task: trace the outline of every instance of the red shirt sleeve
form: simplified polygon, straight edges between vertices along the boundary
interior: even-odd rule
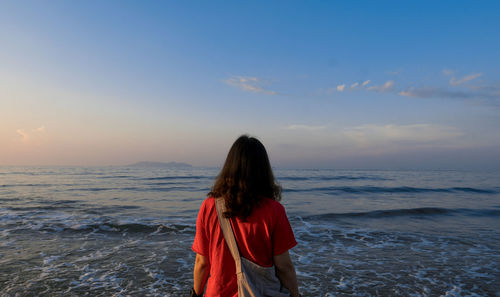
[[[205,217],[207,209],[206,206],[207,200],[205,200],[200,208],[197,218],[196,227],[196,232],[194,241],[192,246],[192,250],[197,253],[206,257],[209,257],[209,250],[210,242],[207,236],[205,221]]]
[[[297,245],[291,226],[286,214],[284,207],[280,203],[276,203],[275,215],[276,219],[275,227],[273,233],[272,239],[273,243],[273,256],[279,255],[287,251]]]

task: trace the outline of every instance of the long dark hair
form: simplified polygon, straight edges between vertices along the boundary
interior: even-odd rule
[[[266,150],[262,143],[255,138],[245,135],[241,135],[233,144],[228,154],[224,165],[221,171],[217,177],[209,195],[215,197],[222,197],[225,199],[226,209],[224,216],[229,218],[234,217],[239,217],[245,220],[252,212],[255,207],[262,201],[263,197],[267,197],[278,201],[281,200],[281,187],[275,180]]]

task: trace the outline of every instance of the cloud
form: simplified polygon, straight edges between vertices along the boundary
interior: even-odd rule
[[[46,132],[46,130],[45,126],[40,126],[40,127],[29,130],[31,131],[27,131],[24,129],[17,129],[16,132],[20,137],[21,135],[21,142],[26,143],[30,141],[35,138],[39,138],[40,136]]]
[[[357,89],[360,85],[360,83],[359,82],[355,82],[350,85],[351,86],[346,86],[346,84],[343,84],[336,86],[336,90],[339,92],[343,92],[345,90],[352,90]]]
[[[476,73],[474,74],[470,74],[460,79],[453,78],[455,77],[450,78],[449,84],[453,86],[460,86],[465,84],[466,83],[479,77],[482,76],[482,73]]]
[[[45,130],[45,126],[43,126],[33,129],[33,132],[39,132],[41,133],[45,132],[46,128]]]
[[[486,81],[483,79],[473,83],[465,83],[482,75],[480,72],[479,74],[469,75],[458,81],[463,83],[461,86],[467,87],[468,91],[463,91],[469,98],[478,99],[475,101],[482,104],[486,103],[488,105],[493,106],[500,107],[500,83],[490,82]]]
[[[23,142],[27,142],[29,139],[30,138],[28,133],[23,129],[17,129],[16,132],[18,134],[22,137],[21,141]]]
[[[391,125],[365,125],[349,128],[344,131],[344,134],[356,142],[361,145],[386,144],[389,142],[424,143],[426,143],[454,139],[464,134],[454,127],[452,127],[430,124],[422,124],[400,125],[389,124]]]
[[[471,91],[455,90],[451,90],[446,88],[430,87],[421,87],[419,88],[411,87],[406,90],[403,90],[398,93],[401,96],[421,98],[438,98],[461,99],[475,99],[491,101],[500,99],[500,91],[492,86],[488,88],[484,87],[480,89]]]
[[[435,97],[450,98],[468,99],[474,97],[474,95],[466,92],[458,91],[454,91],[446,89],[434,87],[425,87],[417,88],[411,87],[406,90],[401,90],[398,94],[402,96],[412,97],[425,98],[431,98]]]
[[[310,131],[314,131],[323,130],[327,127],[325,126],[321,126],[307,125],[297,124],[293,124],[285,127],[285,129],[290,130],[297,130]]]
[[[388,92],[393,90],[394,86],[394,81],[390,80],[381,86],[373,86],[366,88],[371,91],[382,92]]]
[[[398,95],[407,97],[428,98],[444,98],[455,99],[474,100],[478,103],[496,106],[499,106],[500,92],[500,84],[490,83],[483,80],[479,81],[480,83],[471,84],[470,82],[482,76],[482,73],[473,73],[458,79],[452,76],[449,81],[449,86],[445,87],[431,87],[427,86],[419,87],[410,87],[404,90],[399,91]],[[443,74],[450,76],[454,74],[454,72],[450,70],[444,69]]]
[[[390,80],[380,86],[373,86],[367,87],[367,86],[371,81],[372,80],[367,80],[361,83],[359,82],[355,82],[350,85],[351,86],[346,86],[346,84],[342,84],[337,86],[336,89],[338,92],[342,92],[346,90],[356,90],[365,89],[370,91],[383,92],[389,92],[393,90],[394,86],[394,81]]]
[[[411,86],[403,88],[396,88],[394,80],[388,80],[382,85],[369,85],[372,80],[366,80],[362,82],[358,81],[349,85],[343,84],[329,90],[329,92],[337,91],[342,92],[353,90],[357,91],[362,90],[372,91],[376,92],[396,94],[400,96],[422,98],[442,98],[468,100],[473,100],[475,104],[486,105],[496,107],[500,107],[500,82],[488,82],[483,79],[479,80],[477,79],[484,75],[481,73],[474,73],[458,78],[454,77],[455,71],[443,68],[442,73],[447,76],[451,76],[448,84],[433,86],[425,86],[417,87]]]
[[[250,77],[236,76],[223,81],[227,84],[239,88],[244,91],[259,93],[270,95],[274,95],[278,94],[277,92],[263,88],[264,82],[262,79],[255,77]]]
[[[468,85],[467,87],[474,90],[479,91],[485,92],[489,94],[498,98],[500,97],[500,83],[492,83],[492,84],[472,85]]]

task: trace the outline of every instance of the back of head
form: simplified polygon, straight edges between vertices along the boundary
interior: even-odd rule
[[[281,200],[281,187],[276,183],[265,148],[261,142],[255,138],[245,135],[241,135],[233,144],[229,152],[224,165],[220,173],[217,177],[212,190],[209,195],[216,197],[225,197],[227,211],[223,214],[227,217],[240,217],[245,220],[264,197],[266,197],[277,200]]]

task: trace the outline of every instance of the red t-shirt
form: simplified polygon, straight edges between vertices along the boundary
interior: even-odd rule
[[[286,252],[297,244],[283,206],[279,202],[265,197],[263,201],[244,222],[238,218],[230,219],[241,256],[262,266],[271,267],[273,263],[273,256]],[[237,282],[235,264],[234,260],[226,243],[218,220],[214,197],[209,197],[203,202],[197,218],[195,239],[192,247],[193,251],[208,258],[210,265],[210,273],[205,294],[206,297],[237,297]]]

